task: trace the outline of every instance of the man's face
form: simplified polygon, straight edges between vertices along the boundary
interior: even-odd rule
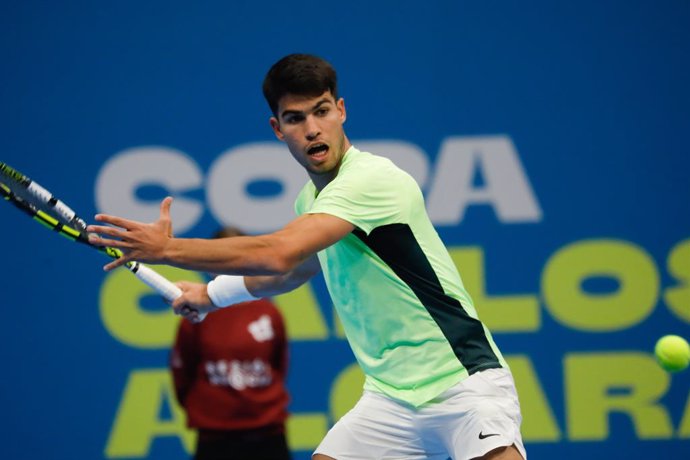
[[[349,145],[344,133],[343,127],[346,117],[344,102],[342,98],[336,101],[330,91],[326,91],[321,95],[316,97],[300,96],[289,94],[282,97],[279,102],[277,117],[272,117],[270,123],[278,139],[285,142],[293,156],[308,172],[313,179],[323,176],[327,181],[335,177],[341,160]]]

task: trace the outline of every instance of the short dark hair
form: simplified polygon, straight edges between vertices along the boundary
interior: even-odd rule
[[[337,74],[329,62],[317,56],[306,54],[291,54],[284,57],[274,64],[267,73],[263,83],[263,94],[274,115],[277,116],[279,100],[287,94],[314,97],[318,96],[329,90],[337,101]]]

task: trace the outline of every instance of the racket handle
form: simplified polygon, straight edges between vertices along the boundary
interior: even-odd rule
[[[139,279],[157,292],[168,301],[172,301],[179,297],[183,292],[174,284],[153,270],[146,266],[138,263],[134,271],[132,270]]]
[[[152,269],[142,264],[137,264],[131,271],[143,282],[157,292],[168,301],[172,301],[179,297],[183,292],[174,284]],[[206,313],[198,312],[199,321],[202,321],[206,317]]]

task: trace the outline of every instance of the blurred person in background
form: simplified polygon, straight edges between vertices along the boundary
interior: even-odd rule
[[[286,387],[286,377],[288,365],[288,344],[282,315],[269,299],[241,303],[214,313],[212,321],[194,323],[186,319],[181,320],[170,358],[170,363],[177,399],[186,412],[188,426],[198,431],[194,460],[287,460],[291,458],[286,438],[285,427],[289,397]],[[214,238],[236,237],[243,234],[238,228],[228,227],[216,232]]]

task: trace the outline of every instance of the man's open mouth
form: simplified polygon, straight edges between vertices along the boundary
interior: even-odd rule
[[[315,155],[321,153],[322,153],[328,150],[328,145],[324,144],[316,144],[312,146],[307,150],[308,155]]]

